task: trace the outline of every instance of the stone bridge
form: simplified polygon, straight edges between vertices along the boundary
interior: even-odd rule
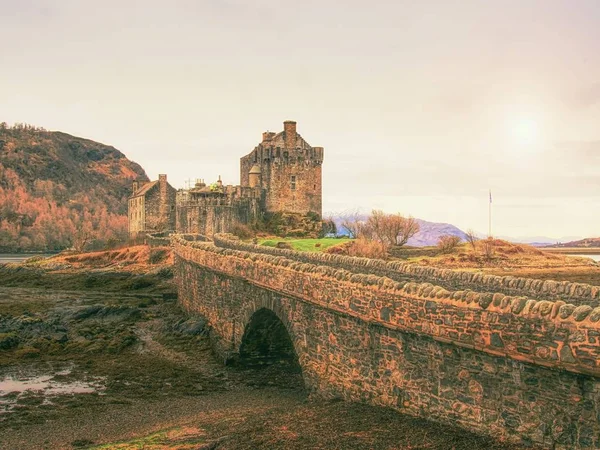
[[[306,388],[314,395],[391,407],[401,412],[459,426],[505,440],[559,449],[600,449],[600,287],[568,282],[540,281],[437,269],[406,264],[318,253],[302,253],[247,244],[226,235],[217,235],[213,242],[191,242],[175,235],[172,239],[175,255],[176,277],[181,305],[189,312],[207,317],[215,350],[225,361],[240,358],[259,361],[288,357],[298,361]]]

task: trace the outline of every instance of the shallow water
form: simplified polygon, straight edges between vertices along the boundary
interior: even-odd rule
[[[37,396],[43,396],[43,404],[50,404],[52,398],[61,395],[87,394],[96,393],[102,394],[104,388],[103,379],[96,377],[84,381],[78,380],[72,381],[61,379],[67,377],[71,373],[72,367],[68,367],[49,372],[41,368],[31,368],[10,373],[0,376],[0,414],[7,413],[13,410],[15,406],[26,396],[32,395]]]

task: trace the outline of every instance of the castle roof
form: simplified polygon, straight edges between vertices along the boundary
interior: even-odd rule
[[[261,170],[259,166],[256,164],[250,169],[249,174],[261,174]]]
[[[138,190],[133,194],[131,196],[132,198],[144,195],[156,185],[160,182],[156,179],[155,181],[149,182],[145,184]]]

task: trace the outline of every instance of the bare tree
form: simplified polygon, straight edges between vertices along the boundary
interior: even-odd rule
[[[407,241],[419,231],[419,224],[413,217],[405,217],[400,214],[386,214],[382,211],[378,210],[373,210],[366,222],[359,229],[359,235],[365,239],[372,240],[391,246],[400,246],[405,245]]]
[[[405,218],[399,214],[397,215],[402,218],[402,226],[397,236],[396,241],[396,246],[402,246],[406,244],[410,238],[419,232],[420,228],[418,221],[414,218],[410,216]]]
[[[370,216],[365,221],[358,212],[350,213],[341,216],[341,227],[352,238],[379,242],[388,246],[401,246],[406,244],[409,239],[419,231],[419,225],[416,219],[412,217],[405,217],[400,214],[387,214],[380,210],[373,210]]]
[[[375,240],[383,243],[386,241],[386,237],[387,215],[383,211],[379,210],[372,210],[371,214],[368,218],[365,225],[362,230],[362,234],[366,239]]]
[[[87,244],[92,240],[93,236],[92,232],[88,229],[83,224],[79,224],[77,227],[72,239],[74,249],[78,252],[83,252]]]
[[[347,212],[339,216],[341,220],[340,225],[343,231],[345,230],[349,237],[355,239],[360,235],[361,228],[364,224],[364,221],[358,211],[354,211],[350,212]]]

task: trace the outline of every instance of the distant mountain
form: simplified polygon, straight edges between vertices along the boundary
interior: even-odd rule
[[[453,225],[445,223],[438,223],[417,219],[420,226],[420,231],[411,238],[407,243],[407,245],[417,247],[432,246],[437,244],[441,236],[448,235],[452,235],[460,237],[462,241],[466,241],[466,233]]]
[[[530,245],[536,247],[542,247],[552,245],[561,242],[566,242],[581,239],[576,236],[566,236],[558,238],[555,238],[544,236],[514,237],[510,236],[496,236],[500,239],[508,241],[514,243],[522,243]]]
[[[38,251],[59,250],[92,239],[110,240],[126,236],[127,224],[127,200],[133,179],[148,180],[144,170],[113,147],[60,132],[52,132],[25,125],[7,126],[3,122],[0,126],[0,251]]]
[[[579,240],[551,245],[546,246],[552,248],[565,248],[563,247],[572,248],[600,248],[600,237],[598,238],[587,238]]]

